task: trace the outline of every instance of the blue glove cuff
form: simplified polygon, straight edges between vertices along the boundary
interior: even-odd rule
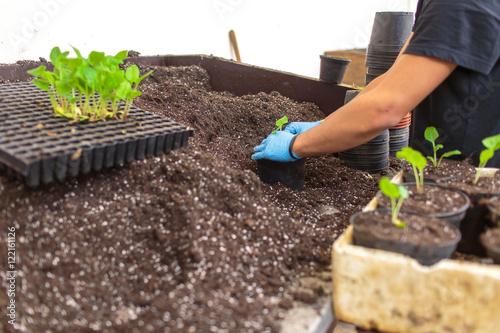
[[[292,158],[297,160],[301,158],[299,157],[297,157],[293,152],[293,145],[295,140],[297,136],[296,134],[291,140],[289,146],[289,153]]]

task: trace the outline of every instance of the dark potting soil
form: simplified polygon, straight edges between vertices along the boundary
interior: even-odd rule
[[[455,177],[440,179],[437,182],[440,184],[446,185],[461,190],[466,193],[469,197],[474,198],[479,198],[488,197],[492,195],[500,194],[500,172],[496,172],[492,177],[480,177],[477,184],[473,183],[475,177]]]
[[[424,178],[436,180],[441,178],[448,177],[471,177],[475,175],[475,167],[467,161],[460,161],[447,159],[443,159],[440,164],[437,170],[429,160],[424,170]],[[414,175],[414,171],[410,163],[405,160],[401,160],[401,167],[405,174],[405,182],[414,182],[415,177]]]
[[[188,148],[150,159],[34,189],[0,174],[0,231],[3,241],[0,251],[1,272],[7,272],[7,227],[15,227],[16,255],[16,321],[24,331],[102,332],[277,332],[286,311],[297,301],[314,302],[322,293],[321,288],[312,290],[304,298],[304,287],[297,288],[297,280],[306,277],[329,281],[331,245],[348,224],[348,217],[362,208],[376,193],[379,176],[370,176],[347,167],[333,155],[307,159],[305,191],[295,192],[280,185],[264,185],[256,175],[256,163],[250,159],[252,149],[274,129],[274,122],[285,114],[292,121],[311,121],[323,118],[322,112],[313,104],[295,102],[276,93],[237,97],[229,93],[211,91],[207,73],[197,66],[168,68],[156,67],[153,75],[145,80],[140,88],[144,93],[134,104],[140,108],[192,127],[195,131]],[[5,310],[9,299],[3,291],[0,295],[0,307]],[[0,322],[6,332],[12,332],[13,328],[2,315]],[[141,66],[141,73],[149,68]]]
[[[433,244],[441,244],[450,242],[456,239],[458,234],[456,228],[452,228],[446,221],[435,218],[428,218],[416,215],[401,213],[398,215],[398,219],[404,222],[407,227],[403,228],[397,226],[391,222],[391,212],[384,212],[375,211],[365,214],[359,214],[356,220],[356,227],[365,232],[369,232],[378,238],[382,238],[390,241],[401,242],[418,245]]]
[[[430,184],[424,185],[423,193],[419,193],[416,186],[411,185],[405,186],[410,196],[404,200],[401,209],[408,212],[415,212],[423,214],[439,214],[457,212],[462,209],[467,204],[466,200],[459,192],[439,186],[433,186]],[[378,194],[378,202],[381,207],[391,207],[391,201],[387,196]]]

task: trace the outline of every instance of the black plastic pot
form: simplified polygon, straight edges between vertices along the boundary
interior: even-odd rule
[[[345,96],[344,101],[344,105],[346,104],[356,97],[361,91],[362,90],[347,90]]]
[[[365,65],[368,69],[368,73],[366,73],[365,80],[366,86],[378,76],[382,74],[392,66],[409,36],[410,36],[413,25],[413,13],[407,12],[377,12],[375,16],[374,23],[371,34],[370,43],[367,48],[366,55]]]
[[[305,181],[305,157],[296,161],[290,162],[278,162],[266,159],[261,159],[257,160],[258,173],[261,180],[266,183],[271,184],[281,183],[282,184],[290,189],[299,191],[303,190]]]
[[[403,254],[415,259],[422,265],[432,265],[443,259],[450,258],[453,252],[454,252],[461,237],[460,232],[455,226],[448,224],[448,227],[454,229],[458,236],[452,241],[441,244],[412,244],[400,241],[395,241],[376,236],[369,232],[362,230],[357,226],[356,221],[362,214],[373,214],[379,212],[391,214],[389,210],[378,210],[370,212],[358,212],[350,217],[350,222],[353,226],[353,244],[369,248],[378,249]],[[403,220],[405,215],[407,216],[413,214],[403,213],[399,213]]]
[[[414,14],[410,12],[376,12],[371,34],[370,44],[379,45],[404,45],[411,33],[414,19]]]
[[[420,212],[415,211],[411,211],[405,208],[404,203],[400,211],[412,214],[416,214],[427,217],[434,218],[438,218],[444,220],[458,228],[460,227],[461,223],[465,216],[467,211],[469,208],[471,203],[469,198],[466,194],[459,190],[452,188],[451,187],[433,183],[425,183],[424,188],[427,186],[437,187],[453,191],[460,195],[465,201],[465,203],[458,211],[454,212],[447,212],[432,214],[424,214]],[[404,183],[400,185],[407,186],[416,186],[416,183]],[[377,194],[378,197],[384,196],[380,190]],[[387,209],[391,207],[381,207]]]
[[[494,232],[498,232],[500,229],[496,228],[499,230],[491,229],[487,230],[485,233],[481,234],[480,238],[481,244],[485,247],[487,256],[493,259],[493,260],[496,264],[500,264],[500,247],[492,243],[489,239]]]
[[[325,82],[337,84],[341,83],[345,74],[347,67],[351,60],[347,59],[321,55],[320,56],[321,61],[320,66],[320,80]]]
[[[375,138],[357,147],[345,151],[339,152],[339,156],[344,162],[349,167],[374,174],[387,169],[389,165],[389,131],[387,129]]]
[[[488,202],[487,207],[488,211],[488,215],[492,226],[498,228],[500,227],[500,210],[499,210],[493,206],[491,201],[500,199],[500,196],[499,196],[491,198]]]
[[[373,74],[365,73],[365,85],[366,85],[370,84],[373,80],[379,76],[381,75],[377,74]]]
[[[389,164],[388,155],[389,157],[389,132],[386,130],[375,138],[366,143],[359,146],[339,153],[339,157],[344,161],[347,166],[353,168],[371,173],[377,173],[388,168]],[[362,90],[348,90],[345,95],[344,104],[346,104],[356,97]]]
[[[480,192],[472,196],[468,195],[471,202],[469,209],[466,212],[465,216],[460,225],[460,230],[462,234],[462,238],[457,247],[457,251],[467,254],[471,254],[479,256],[486,256],[486,250],[480,240],[480,235],[484,233],[489,223],[488,209],[483,200],[489,198],[500,195],[500,192],[494,193]],[[437,183],[446,183],[448,181],[455,179],[462,179],[465,177],[448,177],[437,180]],[[447,184],[447,186],[454,187],[450,184]]]
[[[401,128],[389,129],[389,146],[390,150],[389,155],[393,157],[396,157],[397,152],[401,150],[404,147],[408,147],[409,137],[409,127],[405,127]]]

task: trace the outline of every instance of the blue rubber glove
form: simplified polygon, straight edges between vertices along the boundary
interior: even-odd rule
[[[294,134],[299,134],[308,130],[320,124],[321,122],[322,121],[318,121],[314,122],[293,122],[287,125],[284,131]]]
[[[300,158],[293,156],[290,147],[291,142],[295,135],[285,131],[279,131],[275,134],[271,134],[265,139],[264,139],[260,145],[255,147],[254,150],[256,153],[252,155],[252,159],[267,159],[282,162],[289,162],[298,160]]]

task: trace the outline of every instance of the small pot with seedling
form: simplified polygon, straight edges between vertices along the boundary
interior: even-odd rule
[[[302,158],[295,161],[289,162],[279,162],[266,159],[258,159],[257,161],[258,173],[261,180],[266,183],[271,184],[280,183],[293,190],[303,190],[305,181],[305,158]],[[284,125],[288,122],[288,118],[285,116],[276,121],[275,123],[277,127],[271,134],[275,134],[279,131],[281,131]]]
[[[442,259],[449,258],[454,251],[461,236],[458,228],[442,219],[401,212],[405,200],[410,196],[405,186],[393,184],[388,178],[383,177],[379,183],[380,190],[390,201],[390,209],[379,210],[355,213],[349,220],[353,226],[353,243],[360,246],[400,253],[412,257],[423,265],[432,265]]]
[[[449,151],[444,153],[438,158],[438,151],[444,148],[443,145],[436,142],[439,137],[439,133],[435,127],[432,126],[427,128],[424,133],[424,136],[427,141],[431,143],[433,152],[432,156],[427,156],[427,159],[432,163],[432,167],[426,168],[424,170],[424,176],[426,183],[435,183],[437,179],[450,176],[460,176],[471,175],[475,173],[475,168],[468,163],[452,159],[448,159],[449,157],[456,156],[462,153],[458,150]],[[404,182],[416,182],[410,166],[407,166],[403,173],[403,178]]]
[[[485,148],[481,153],[479,166],[476,170],[475,175],[469,176],[449,177],[438,179],[437,183],[461,190],[470,198],[471,204],[461,224],[460,228],[463,235],[462,239],[458,246],[458,251],[469,254],[484,256],[486,252],[484,247],[481,243],[479,237],[485,230],[489,223],[488,216],[487,199],[500,195],[500,173],[495,169],[486,168],[488,162],[500,147],[500,134],[493,136],[481,140]]]
[[[419,152],[409,147],[405,147],[397,153],[397,157],[405,160],[413,167],[415,183],[402,183],[409,193],[409,197],[404,203],[400,210],[403,212],[417,214],[428,217],[443,219],[458,227],[463,219],[470,204],[469,198],[461,191],[443,185],[432,183],[426,183],[424,187],[424,170],[427,165],[427,159]],[[387,196],[383,196],[381,192],[377,196],[379,205],[383,207],[389,207],[389,202]]]

